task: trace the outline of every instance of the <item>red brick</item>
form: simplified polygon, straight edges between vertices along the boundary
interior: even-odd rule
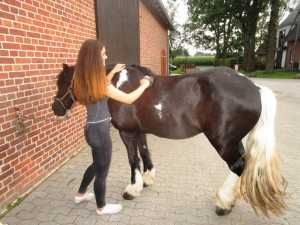
[[[9,6],[8,5],[0,4],[0,7],[1,11],[6,12],[10,11],[9,10]]]
[[[3,129],[7,129],[11,127],[11,123],[9,122],[1,124],[1,128]]]
[[[37,12],[37,8],[31,5],[26,4],[22,4],[22,8],[25,10],[33,12]]]
[[[12,168],[11,168],[5,172],[0,174],[0,180],[4,180],[5,178],[10,176],[14,173],[14,169]]]
[[[5,50],[0,50],[0,54],[2,58],[4,56],[5,57],[9,56],[9,51]]]
[[[21,77],[25,77],[25,72],[10,72],[9,75],[10,78],[16,78]]]
[[[14,63],[14,59],[12,58],[7,58],[3,57],[5,58],[0,57],[0,64],[13,64]]]
[[[21,7],[21,3],[17,0],[5,0],[3,1],[9,5],[17,7]]]
[[[1,18],[3,18],[11,20],[15,20],[15,15],[14,15],[10,13],[5,12],[1,12]]]
[[[18,57],[19,56],[19,52],[17,51],[10,51],[10,56],[13,57]]]
[[[26,36],[26,31],[14,29],[10,29],[10,35],[22,36],[22,37]]]
[[[15,59],[16,63],[22,64],[25,63],[31,63],[31,59],[27,58],[17,58]]]
[[[27,32],[27,37],[34,38],[40,38],[41,36],[41,34],[32,32]]]
[[[5,188],[12,180],[12,179],[13,178],[10,177],[6,178],[3,182]],[[4,193],[3,191],[2,193]],[[0,190],[0,192],[1,192],[1,191]]]
[[[28,165],[30,161],[30,159],[27,159],[23,161],[16,165],[15,168],[17,170],[19,170]]]
[[[5,20],[4,22],[3,20],[3,26],[9,28],[13,26],[13,25],[12,21]]]
[[[32,51],[33,51],[37,48],[35,46],[31,45],[22,44],[21,47],[21,49],[27,51],[25,50]]]
[[[40,118],[53,117],[53,114],[49,106],[53,99],[56,88],[54,79],[61,70],[63,63],[75,64],[78,51],[84,39],[95,37],[95,31],[93,1],[81,1],[76,0],[64,1],[26,0],[22,1],[10,0],[3,0],[6,4],[0,6],[4,16],[0,18],[0,101],[9,109],[0,109],[0,113],[5,116],[0,118],[3,139],[0,139],[0,162],[5,169],[10,167],[18,172],[14,175],[6,173],[7,177],[1,180],[0,185],[5,181],[9,189],[2,189],[0,194],[1,206],[13,200],[30,189],[33,183],[41,180],[47,170],[51,171],[81,147],[85,137],[76,133],[82,134],[83,122],[77,123],[85,117],[84,109],[81,113],[75,112],[77,117],[67,122],[57,122],[35,121],[24,119],[26,136],[16,132],[15,122],[16,118],[14,106],[19,107],[23,114]],[[60,158],[54,157],[56,152],[61,152],[61,148],[65,149]],[[68,138],[65,134],[71,127],[75,127]],[[62,21],[62,15],[67,15],[66,20]],[[30,162],[32,157],[36,157],[34,162]],[[84,16],[80,10],[84,10]],[[77,17],[80,22],[76,21]]]
[[[2,94],[14,92],[17,92],[18,91],[17,87],[13,86],[12,87],[8,87],[4,88],[0,87],[1,93]]]

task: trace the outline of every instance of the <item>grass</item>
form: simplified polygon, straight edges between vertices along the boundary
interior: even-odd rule
[[[22,203],[22,198],[19,198],[16,200],[11,204],[7,205],[6,209],[8,209],[2,214],[0,214],[0,219],[1,219],[11,210],[17,206],[20,205],[21,201]],[[0,221],[0,225],[2,225],[1,223]],[[2,224],[5,225],[7,224]]]
[[[295,71],[279,70],[275,70],[274,73],[270,74],[267,74],[263,71],[256,71],[256,77],[261,78],[268,78],[285,79],[295,79],[300,72],[299,71]],[[252,73],[249,73],[241,71],[243,73],[248,76],[251,76]]]
[[[179,68],[173,71],[170,71],[170,75],[180,75],[184,73],[183,69]]]
[[[19,205],[22,201],[22,200],[23,199],[19,198],[13,203],[8,205],[7,208],[9,210],[13,209],[14,208]]]
[[[297,74],[299,79],[300,77],[299,75],[300,73],[299,69],[298,71],[279,70],[275,70],[274,73],[270,74],[267,74],[263,71],[256,71],[256,77],[261,78],[267,78],[284,79],[295,79],[297,76]],[[173,73],[177,75],[184,74],[184,71],[180,68],[174,71],[170,71],[172,76]],[[250,76],[253,74],[251,72],[247,72],[241,71],[241,73],[242,73],[249,77]]]

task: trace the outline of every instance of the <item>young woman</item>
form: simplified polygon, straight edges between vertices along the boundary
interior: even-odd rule
[[[98,215],[107,214],[113,214],[118,213],[123,206],[119,204],[107,204],[105,200],[106,186],[106,180],[111,160],[112,152],[112,144],[110,134],[110,115],[107,104],[108,98],[112,98],[118,101],[125,103],[130,104],[140,97],[141,95],[150,84],[148,76],[140,81],[140,86],[134,91],[129,94],[127,94],[115,88],[110,82],[115,73],[119,72],[125,68],[125,64],[117,64],[107,76],[105,70],[106,51],[104,44],[98,40],[91,39],[84,42],[79,52],[76,65],[76,70],[74,76],[74,93],[78,102],[86,106],[87,112],[87,119],[84,132],[87,143],[91,147],[93,160],[92,164],[86,169],[80,186],[78,192],[75,197],[75,202],[77,203],[90,200],[94,197],[94,193],[87,193],[87,188],[94,178],[94,191],[96,199],[97,207],[96,211]]]

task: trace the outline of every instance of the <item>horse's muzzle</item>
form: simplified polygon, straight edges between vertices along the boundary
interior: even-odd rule
[[[52,103],[52,107],[53,113],[57,116],[64,116],[66,115],[66,111],[62,106],[61,108],[61,104],[57,101],[54,101],[53,105]]]

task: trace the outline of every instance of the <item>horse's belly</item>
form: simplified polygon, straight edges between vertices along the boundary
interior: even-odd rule
[[[193,124],[188,123],[184,123],[180,125],[174,125],[167,123],[161,123],[155,124],[152,120],[152,124],[142,127],[143,132],[148,133],[150,133],[159,137],[171,139],[183,139],[192,137],[202,132],[200,126]]]
[[[155,131],[153,132],[148,132],[146,133],[150,133],[154,135],[162,138],[173,139],[184,139],[192,137],[202,132],[197,132],[191,133],[193,132],[187,133],[174,132],[172,133],[162,133]]]

